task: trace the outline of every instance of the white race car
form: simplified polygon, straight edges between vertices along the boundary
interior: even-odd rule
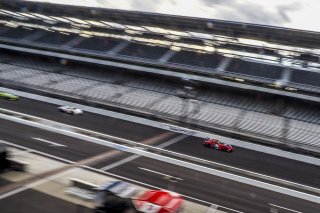
[[[73,107],[67,106],[61,106],[57,108],[59,109],[58,110],[61,112],[62,112],[75,115],[81,115],[83,114],[83,110]]]

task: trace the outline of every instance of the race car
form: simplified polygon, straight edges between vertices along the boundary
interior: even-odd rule
[[[183,212],[184,204],[184,199],[180,194],[173,192],[165,190],[148,190],[143,193],[136,198],[134,204],[139,213],[181,213]]]
[[[5,92],[0,92],[0,97],[1,99],[12,100],[17,100],[20,98],[18,96]]]
[[[233,151],[233,147],[229,144],[223,143],[220,141],[216,139],[205,138],[203,144],[205,147],[219,150],[229,152],[229,153]]]
[[[76,115],[81,115],[83,114],[83,110],[73,107],[67,106],[62,106],[58,107],[58,109],[61,113],[62,112],[69,114]]]

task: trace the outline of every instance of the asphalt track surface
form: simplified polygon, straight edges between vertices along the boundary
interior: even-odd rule
[[[148,169],[178,177],[184,180],[177,182],[175,187],[177,191],[186,195],[241,211],[248,212],[269,212],[270,208],[269,203],[304,212],[319,212],[319,205],[303,200],[221,178],[153,160],[142,157],[134,160],[109,170],[109,172],[156,186],[166,188],[168,184],[161,175],[139,169],[139,167]],[[286,175],[286,177],[297,176],[300,181],[307,180],[308,185],[319,184],[319,168],[308,164],[302,165],[298,162],[261,153],[235,147],[235,152],[231,154],[225,153],[203,148],[196,138],[189,137],[169,147],[169,149],[195,156],[244,168],[250,167],[252,172],[258,169],[266,173],[271,172],[269,175],[276,176],[275,174]],[[155,128],[88,113],[82,116],[73,116],[64,114],[57,112],[56,106],[26,99],[22,99],[17,102],[0,101],[0,107],[65,123],[133,140],[140,141],[166,132]],[[76,161],[110,150],[109,148],[50,132],[4,120],[0,120],[0,139],[38,150],[47,153],[69,160]],[[97,169],[122,159],[131,154],[125,154],[109,161],[95,165]],[[55,146],[32,139],[35,137],[40,138],[67,146],[68,147]]]
[[[4,120],[0,119],[0,139],[10,142],[42,152],[46,153],[69,160],[74,161],[79,161],[101,153],[112,150],[104,146],[87,142],[81,140],[42,130],[36,128],[18,124],[14,122]],[[32,138],[40,138],[52,142],[67,146],[67,147],[58,146],[54,146],[48,143],[42,142]]]
[[[319,167],[314,165],[309,164],[256,151],[245,149],[240,147],[234,146],[235,151],[232,153],[227,153],[215,150],[207,149],[203,147],[199,138],[189,137],[166,148],[167,149],[192,156],[197,157],[247,170],[287,180],[306,185],[319,188],[320,186],[320,176]],[[165,130],[117,119],[86,112],[82,116],[75,116],[57,112],[58,106],[42,102],[29,99],[22,98],[18,101],[12,101],[0,100],[0,107],[11,110],[52,120],[71,125],[123,138],[139,142],[143,140],[165,132]],[[61,141],[59,137],[53,141]],[[9,133],[12,131],[16,131],[12,129]],[[84,147],[80,149],[86,149]]]
[[[264,153],[250,150],[239,147],[235,147],[235,151],[232,153],[228,153],[203,147],[199,142],[199,138],[189,137],[182,142],[174,144],[166,148],[166,149],[193,156],[235,167],[279,178],[319,188],[320,186],[320,168],[314,165],[284,158]]]
[[[268,212],[270,209],[269,203],[275,204],[281,206],[289,207],[297,211],[308,212],[318,212],[320,206],[314,203],[273,192],[222,178],[183,168],[173,165],[142,157],[136,159],[111,169],[108,172],[162,188],[167,188],[169,182],[162,177],[164,176],[140,169],[141,168],[148,169],[165,174],[181,178],[175,185],[175,191],[198,199],[217,204],[245,212],[251,212],[255,213],[262,212]],[[19,124],[9,121],[0,120],[0,125],[5,127],[0,132],[0,139],[6,140],[26,147],[31,148],[69,160],[78,161],[95,155],[101,152],[112,150],[98,145],[64,136],[58,134]],[[94,165],[94,167],[99,168],[106,166],[132,155],[127,153],[117,156],[113,159]],[[30,136],[43,137],[64,145],[68,147],[58,147],[32,139]],[[8,133],[19,129],[14,134]],[[24,195],[23,192],[20,196]]]
[[[0,99],[0,108],[3,108],[43,118],[87,129],[131,140],[138,141],[145,139],[164,132],[164,130],[159,129],[142,125],[135,123],[124,121],[109,117],[102,117],[101,115],[85,112],[85,115],[75,116],[58,112],[57,107],[59,106],[29,99],[22,98],[18,101],[9,101]]]
[[[233,181],[191,170],[143,157],[109,170],[109,172],[123,176],[146,183],[164,188],[174,187],[174,190],[182,194],[194,197],[200,199],[245,212],[250,212],[254,213],[261,212],[270,212],[270,207],[269,203],[275,204],[281,206],[289,207],[297,211],[308,212],[315,212],[319,211],[320,206],[313,203],[288,196],[262,189]],[[175,184],[170,183],[157,173],[146,171],[142,169],[154,171],[180,178]]]

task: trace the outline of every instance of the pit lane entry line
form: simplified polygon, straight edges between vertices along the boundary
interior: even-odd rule
[[[291,209],[277,205],[270,203],[268,204],[271,206],[272,206],[283,209],[289,211],[296,213],[302,213],[302,212]]]
[[[141,167],[137,167],[141,170],[142,170],[156,174],[157,174],[168,177],[173,178],[178,180],[182,180],[181,181],[184,179],[177,177],[173,176],[159,172],[149,169]]]
[[[178,126],[155,121],[152,120],[126,114],[92,107],[80,104],[70,103],[72,102],[52,98],[30,93],[20,91],[3,87],[0,87],[0,90],[3,91],[13,93],[26,98],[51,104],[58,105],[73,105],[86,111],[92,113],[124,120],[158,128],[162,129],[176,132],[184,134],[192,135],[195,137],[205,138],[206,137],[214,137],[219,139],[228,141],[232,145],[236,145],[248,149],[269,154],[298,161],[315,165],[320,166],[320,160],[317,158],[285,151],[278,149],[260,145],[250,143],[245,141],[233,139],[214,134],[191,129]]]
[[[138,185],[155,189],[162,189],[158,187],[150,184],[149,184],[132,179],[122,176],[108,172],[89,166],[83,165],[79,165],[80,168],[84,168],[99,173],[110,176],[114,178],[125,180]],[[30,148],[24,146],[18,145],[14,143],[6,141],[0,139],[0,142],[16,148],[21,149],[27,150],[33,153],[37,154],[60,161],[70,164],[73,164],[77,162],[72,161],[40,151]],[[193,197],[185,195],[182,194],[182,196],[191,200],[200,202],[204,204],[213,205],[238,213],[245,213],[234,209],[219,205],[203,200]],[[27,190],[29,188],[26,186],[20,188],[15,190],[8,193],[6,197],[16,194],[23,191]],[[41,183],[43,182],[39,183],[38,181],[37,185],[43,184]],[[44,182],[48,181],[47,178]],[[73,168],[76,169],[78,168]]]
[[[46,140],[41,138],[31,137],[32,139],[46,143],[50,144],[50,146],[64,147],[68,147],[65,145],[61,144]]]
[[[130,152],[136,154],[140,154],[144,156],[149,158],[158,159],[164,162],[176,165],[194,170],[221,177],[236,181],[258,187],[270,190],[276,192],[292,196],[298,198],[315,202],[316,203],[320,203],[320,197],[310,194],[304,192],[298,191],[284,187],[279,186],[265,182],[256,180],[251,178],[248,178],[230,173],[221,171],[214,169],[206,167],[169,157],[153,153],[147,152],[143,150],[132,147],[129,147],[125,145],[121,145],[105,140],[85,135],[67,130],[62,129],[45,124],[37,123],[32,121],[24,120],[20,118],[7,115],[0,113],[0,117],[4,119],[16,122],[22,124],[35,127],[64,135],[71,137],[106,146],[122,151]]]
[[[106,171],[119,166],[129,162],[138,158],[142,156],[139,155],[132,155],[126,158],[121,160],[114,163],[101,168],[100,169],[104,171]],[[157,146],[157,147],[162,148],[164,148],[182,140],[189,136],[185,135],[180,135]]]

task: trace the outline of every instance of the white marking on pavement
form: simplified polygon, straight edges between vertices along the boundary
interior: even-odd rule
[[[0,196],[0,200],[26,190],[35,187],[59,177],[64,176],[75,171],[76,170],[80,168],[74,168],[66,171],[62,172],[59,173],[45,178],[21,187],[3,194],[1,195]]]
[[[270,203],[269,204],[269,205],[279,208],[287,210],[293,212],[298,213],[302,213],[302,212],[294,210],[284,207],[280,206]]]
[[[61,144],[53,142],[40,138],[32,137],[32,139],[43,142],[50,144],[52,144],[49,146],[67,147],[68,146]]]
[[[109,141],[100,139],[90,136],[85,135],[78,133],[73,132],[69,130],[62,129],[48,125],[41,124],[34,122],[18,118],[3,114],[0,114],[0,117],[4,119],[31,126],[57,133],[75,138],[82,140],[86,140],[90,142],[98,144],[117,149],[122,151],[129,152],[143,156],[149,158],[162,161],[163,162],[198,171],[209,174],[229,179],[243,183],[270,190],[280,193],[292,196],[298,198],[311,201],[313,202],[320,203],[320,197],[310,194],[299,191],[294,190],[276,185],[241,176],[211,168],[188,162],[165,156],[158,154],[145,151],[124,145],[120,145],[116,143]]]
[[[4,194],[0,195],[0,200],[10,196],[13,195],[14,195],[20,192],[24,191],[28,189],[28,186],[23,186],[21,187],[16,189],[8,192]]]
[[[279,182],[283,182],[289,184],[293,184],[301,187],[310,189],[315,191],[319,191],[319,189],[301,184],[273,177],[266,175],[253,172],[223,164],[211,161],[210,161],[195,157],[167,150],[161,150],[159,147],[159,151],[165,151],[166,153],[170,153],[174,155],[182,156],[187,157],[187,158],[197,162],[213,164],[234,170],[235,168],[238,172],[239,171],[251,174],[254,176],[257,176],[269,179],[272,179]],[[117,140],[122,140],[126,141],[130,143],[134,143],[138,147],[139,143],[120,138],[88,130],[56,122],[25,114],[24,114],[9,110],[5,110],[14,113],[20,114],[24,116],[28,116],[34,118],[36,118],[36,120],[45,120],[46,125],[48,125],[48,122],[53,122],[54,126],[62,128],[65,132],[68,128],[72,133],[74,128],[75,129],[88,132],[96,135],[100,135],[108,137]],[[135,157],[131,157],[131,156],[126,159],[121,160],[121,162],[115,162],[114,165],[109,165],[100,169],[104,169],[107,170],[123,164],[138,158],[141,156],[137,155]],[[176,138],[174,138],[164,143],[159,145],[163,148],[172,144],[189,136],[185,135],[181,135]],[[104,144],[98,143],[98,144],[102,145],[106,145]],[[143,145],[148,147],[150,147],[147,145]],[[91,142],[93,141],[89,141],[87,142]],[[136,147],[138,150],[139,148]],[[98,142],[93,142],[96,143]],[[116,148],[117,149],[120,147]],[[122,150],[123,152],[123,147]]]
[[[72,161],[62,158],[46,153],[33,149],[23,146],[19,145],[6,141],[0,140],[1,143],[6,144],[10,146],[15,147],[19,149],[24,149],[29,151],[29,152],[38,154],[44,156],[64,162],[72,164],[76,162]]]
[[[188,137],[188,135],[182,135],[178,136],[172,139],[157,146],[156,147],[160,148],[164,148],[174,144],[175,143],[176,143]]]
[[[131,156],[121,160],[114,163],[101,168],[99,169],[102,170],[106,171],[119,166],[123,164],[127,163],[140,157],[139,155],[133,155]]]
[[[163,173],[152,170],[145,168],[142,167],[138,167],[139,169],[153,173],[158,174],[164,176],[170,177],[178,180],[184,180],[181,178],[173,176]]]
[[[72,103],[68,101],[61,100],[38,95],[20,91],[2,87],[0,89],[2,91],[13,93],[19,96],[56,105],[72,105],[78,108],[80,108],[88,112],[101,115],[115,118],[132,122],[140,124],[154,127],[167,130],[176,131],[173,129],[181,130],[184,132],[200,138],[213,137],[218,139],[223,140],[232,145],[238,146],[244,148],[281,157],[290,159],[315,165],[320,166],[320,159],[308,156],[285,151],[278,149],[251,143],[214,134],[195,130],[168,124],[155,121],[144,118],[106,110],[92,107],[84,105]],[[178,132],[182,133],[182,131]]]
[[[204,160],[204,159],[191,156],[167,150],[165,150],[165,152],[170,153],[176,155],[184,156],[197,162],[201,162],[214,164],[219,166],[223,166],[223,167],[237,170],[248,174],[252,174],[253,176],[257,176],[269,179],[272,179],[279,182],[283,182],[289,184],[293,184],[300,187],[307,188],[312,190],[319,191],[319,189],[317,188],[301,184],[295,182],[289,181],[258,173],[254,172],[227,165],[219,163],[212,161]],[[116,162],[113,164],[108,165],[100,169],[103,170],[108,170],[126,163],[136,159],[140,157],[139,155],[135,155],[133,156],[135,157],[131,156],[126,159],[120,160],[120,162]],[[188,135],[181,135],[179,136],[161,144],[156,147],[160,149],[159,147],[164,148],[173,144],[188,137]],[[64,125],[68,127],[63,129],[70,129],[75,128],[92,133],[100,135],[105,135],[105,134],[100,133],[88,130],[75,127],[67,125]],[[124,139],[112,136],[113,138],[120,139],[124,140]],[[138,143],[134,142],[132,142],[138,145],[140,145]],[[107,135],[106,135],[106,136],[111,137]],[[130,140],[125,140],[128,141]]]
[[[122,176],[108,172],[85,165],[79,165],[79,167],[91,170],[96,172],[115,177],[116,178],[128,181],[132,183],[138,184],[138,185],[147,187],[155,189],[161,189],[161,188],[156,186],[145,183],[135,180]],[[74,163],[76,162],[65,159],[46,153],[16,144],[6,141],[0,140],[0,142],[21,149],[31,150],[34,153],[54,159],[64,162],[69,163]],[[182,196],[191,200],[199,202],[210,205],[217,205],[210,202],[206,201],[200,199],[185,195],[181,194]],[[230,208],[219,205],[219,207],[238,213],[244,213]],[[20,192],[27,189],[28,188],[24,189],[20,188],[19,192]],[[18,193],[17,191],[15,194]]]
[[[99,169],[106,171],[119,166],[123,164],[127,163],[140,157],[139,155],[133,155],[131,156],[114,163],[101,168]],[[180,141],[184,139],[189,136],[185,135],[181,135],[172,139],[157,146],[159,148],[164,148],[173,144]]]
[[[112,176],[116,178],[128,181],[132,183],[134,183],[143,186],[155,189],[162,189],[162,188],[149,184],[135,180],[122,176],[112,173],[98,169],[88,166],[82,166],[80,167],[84,168],[101,173],[107,175]],[[204,204],[211,205],[217,205],[210,202],[206,201],[196,198],[181,194],[183,197],[194,201],[200,202]],[[244,213],[224,206],[218,205],[220,207],[224,209],[231,210],[229,211],[240,213]]]

